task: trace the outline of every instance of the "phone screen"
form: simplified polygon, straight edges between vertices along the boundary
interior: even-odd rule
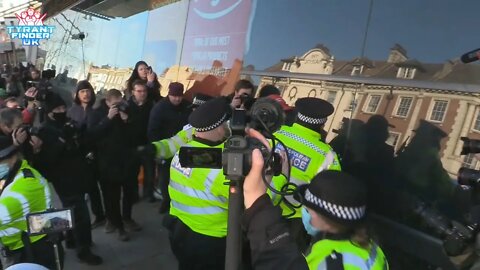
[[[73,222],[72,209],[61,209],[59,210],[51,210],[43,212],[33,213],[27,215],[28,231],[30,235],[36,235],[52,233],[65,231],[73,229]]]

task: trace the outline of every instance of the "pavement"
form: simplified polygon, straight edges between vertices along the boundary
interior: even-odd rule
[[[85,269],[104,270],[131,269],[140,270],[148,270],[152,269],[159,270],[163,269],[172,270],[177,269],[177,261],[171,251],[168,238],[168,232],[162,225],[163,215],[158,214],[159,203],[151,203],[142,201],[134,205],[133,212],[133,218],[143,227],[143,231],[129,233],[131,239],[127,242],[122,242],[117,239],[117,233],[107,234],[104,232],[103,227],[96,228],[92,231],[94,244],[92,251],[103,258],[103,264],[98,266],[91,266],[81,263],[77,258],[74,250],[70,250],[66,249],[65,270],[81,270]]]

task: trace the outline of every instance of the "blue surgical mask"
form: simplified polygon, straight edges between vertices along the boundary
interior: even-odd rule
[[[2,164],[0,164],[0,179],[5,179],[8,174],[10,170],[10,166],[9,168],[8,164],[4,163]]]
[[[312,226],[311,221],[311,216],[307,209],[304,207],[302,207],[302,220],[304,227],[306,231],[309,235],[314,236],[320,232],[321,231]]]

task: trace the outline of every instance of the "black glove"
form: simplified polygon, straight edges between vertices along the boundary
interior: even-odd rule
[[[136,148],[136,152],[140,157],[149,158],[154,158],[156,154],[156,147],[152,144],[146,144],[148,145],[139,146]]]

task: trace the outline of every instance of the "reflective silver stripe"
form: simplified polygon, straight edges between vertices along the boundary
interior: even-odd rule
[[[293,177],[290,177],[290,183],[293,183],[297,185],[298,186],[308,184],[308,183],[309,182],[298,179],[297,179]],[[299,202],[293,198],[293,195],[287,195],[289,196],[285,196],[285,199],[291,203],[295,204],[299,204]]]
[[[322,171],[325,170],[327,170],[333,163],[334,165],[336,153],[333,151],[329,151],[331,152],[328,152],[322,164],[317,171],[317,174]]]
[[[6,206],[2,204],[0,204],[0,221],[2,225],[7,224],[11,222],[11,217]]]
[[[10,236],[21,233],[21,230],[13,227],[11,227],[0,231],[0,237],[5,237]]]
[[[211,192],[212,187],[215,180],[221,172],[222,174],[223,172],[223,170],[217,169],[211,169],[209,173],[205,182],[205,190],[209,192]]]
[[[180,136],[177,135],[171,138],[173,141],[175,145],[176,143],[175,151],[176,153],[176,150],[182,146],[186,145],[186,141],[185,143]]]
[[[343,258],[343,264],[349,264],[359,268],[359,269],[364,270],[369,270],[369,269],[366,264],[366,261],[362,258],[354,254],[344,252],[346,253],[341,253]]]
[[[326,261],[324,260],[317,266],[317,270],[328,270],[327,267]]]
[[[374,264],[377,257],[377,245],[375,244],[373,244],[371,249],[370,251],[369,258],[366,263],[369,270],[370,269],[371,269]]]
[[[23,216],[26,216],[29,212],[30,214],[30,207],[29,202],[25,196],[17,192],[9,191],[5,193],[7,194],[2,194],[2,198],[6,198],[10,197],[15,199],[20,202],[22,208]]]
[[[200,191],[202,190],[197,190],[193,188],[187,187],[175,182],[172,178],[170,182],[169,186],[177,191],[192,197],[201,199],[203,200],[214,201],[222,203],[226,203],[227,199],[223,197],[219,197],[215,196],[208,192]]]
[[[174,143],[172,139],[172,138],[168,139],[167,138],[167,143],[170,151],[172,152],[170,153],[175,153],[177,148]]]
[[[213,206],[207,207],[198,207],[188,206],[173,200],[171,202],[173,207],[182,211],[190,214],[201,215],[207,215],[223,213],[223,212],[227,212],[227,210],[220,207]]]

